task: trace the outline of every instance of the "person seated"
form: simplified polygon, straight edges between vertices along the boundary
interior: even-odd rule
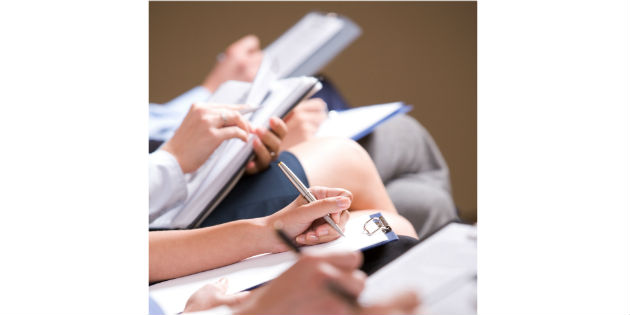
[[[196,312],[208,310],[207,314],[347,314],[355,313],[362,314],[409,314],[416,313],[420,303],[418,296],[412,291],[404,291],[389,300],[377,301],[368,305],[362,305],[342,298],[330,289],[331,282],[339,286],[353,297],[359,296],[365,285],[365,274],[356,269],[362,264],[362,256],[360,252],[348,252],[319,255],[305,254],[290,268],[268,284],[252,291],[245,291],[234,294],[226,294],[229,284],[224,277],[215,283],[208,284],[193,293],[186,303],[183,313]],[[149,314],[153,315],[164,314],[157,303],[150,298]]]
[[[457,218],[457,211],[451,193],[448,167],[437,146],[428,131],[414,119],[406,115],[400,115],[378,126],[374,131],[359,142],[371,157],[393,203],[401,214],[410,220],[420,237],[425,236],[446,222]],[[155,150],[172,136],[193,102],[206,101],[218,86],[228,80],[252,81],[255,76],[262,57],[259,39],[253,35],[248,35],[231,44],[225,51],[200,86],[196,87],[164,105],[150,104],[150,153]],[[348,109],[347,102],[342,98],[328,79],[323,79],[324,89],[316,94],[312,99],[302,102],[285,118],[289,131],[281,143],[280,152],[314,137],[320,125],[327,117],[327,109]]]
[[[282,181],[287,181],[277,168],[261,171],[272,158],[271,152],[276,152],[287,130],[286,125],[278,118],[270,118],[271,130],[253,129],[238,111],[239,106],[204,104],[194,104],[171,139],[156,152],[150,154],[150,219],[156,219],[167,208],[181,202],[187,196],[184,174],[194,171],[203,164],[222,141],[232,138],[246,139],[251,130],[257,137],[254,142],[255,159],[245,167],[252,173],[259,173],[250,177],[263,177],[245,188],[232,190],[224,201],[208,216],[201,229],[174,231],[155,231],[150,233],[150,281],[156,281],[185,275],[229,264],[260,253],[287,250],[282,246],[276,247],[278,241],[270,233],[269,225],[276,221],[284,221],[298,244],[308,245],[329,241],[339,236],[330,226],[320,223],[307,229],[315,220],[333,210],[333,219],[343,227],[350,216],[373,213],[375,208],[383,214],[397,234],[417,237],[411,224],[397,213],[386,192],[371,161],[363,149],[353,141],[341,139],[319,139],[302,143],[281,154],[303,181],[323,188],[310,188],[317,199],[326,198],[307,205],[295,189]],[[330,204],[323,212],[314,210],[319,203]],[[244,240],[259,239],[244,246]],[[296,214],[311,208],[312,213]],[[322,187],[344,187],[337,190]],[[336,213],[348,209],[352,212]]]

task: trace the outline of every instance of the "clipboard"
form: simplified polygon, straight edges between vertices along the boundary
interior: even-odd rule
[[[381,242],[370,245],[361,249],[363,251],[376,247],[395,240],[399,239],[398,235],[394,233],[391,227],[382,214],[379,212],[371,215],[367,221],[366,220],[363,226],[363,229],[366,234],[370,236],[380,232],[386,235],[386,239]]]

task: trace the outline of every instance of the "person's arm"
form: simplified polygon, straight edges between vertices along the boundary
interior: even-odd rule
[[[206,228],[190,230],[164,231],[149,232],[149,278],[150,282],[178,277],[230,264],[260,253],[287,251],[286,246],[275,236],[274,227],[277,223],[282,224],[284,231],[292,237],[303,240],[302,244],[313,244],[331,241],[339,237],[328,225],[315,223],[318,219],[332,212],[332,217],[340,226],[344,226],[348,218],[347,212],[340,213],[351,205],[352,193],[342,189],[332,189],[316,187],[312,187],[311,191],[319,200],[309,204],[300,196],[293,202],[283,209],[267,217],[237,221]],[[313,230],[319,231],[320,237],[314,240],[302,237],[306,233]],[[324,229],[328,233],[320,233]]]
[[[231,44],[224,52],[222,60],[218,61],[199,87],[197,86],[164,104],[151,103],[149,106],[149,138],[155,140],[167,141],[172,137],[175,131],[179,126],[186,115],[192,104],[200,102],[207,102],[212,94],[224,81],[233,80],[251,82],[255,76],[262,59],[262,52],[259,46],[259,41],[257,37],[253,35],[248,35]]]
[[[202,86],[212,92],[216,90],[220,85],[226,81],[231,80],[250,82],[254,79],[262,60],[263,54],[260,48],[260,40],[254,35],[247,35],[228,46],[202,84]]]
[[[163,104],[149,103],[149,139],[155,140],[166,141],[170,139],[179,126],[189,110],[192,104],[200,102],[207,102],[211,94],[205,87],[197,86],[166,103]]]

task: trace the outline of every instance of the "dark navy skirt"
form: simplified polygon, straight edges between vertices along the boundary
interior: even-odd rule
[[[297,158],[290,152],[282,151],[277,160],[272,162],[267,170],[251,176],[244,175],[228,195],[206,219],[202,222],[201,227],[207,227],[237,220],[255,218],[270,215],[283,208],[296,199],[299,193],[282,172],[277,165],[278,160],[284,162],[307,187],[309,186],[305,172]]]

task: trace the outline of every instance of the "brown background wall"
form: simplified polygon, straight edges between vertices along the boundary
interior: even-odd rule
[[[477,48],[477,23],[476,2],[258,2],[149,2],[149,98],[151,102],[164,102],[200,83],[212,67],[216,55],[232,42],[246,34],[257,34],[265,47],[311,10],[334,12],[348,16],[363,28],[363,34],[321,71],[333,80],[348,102],[354,106],[374,104],[401,100],[414,106],[411,115],[424,125],[434,137],[450,167],[454,198],[465,219],[476,220],[477,198],[476,106]]]

